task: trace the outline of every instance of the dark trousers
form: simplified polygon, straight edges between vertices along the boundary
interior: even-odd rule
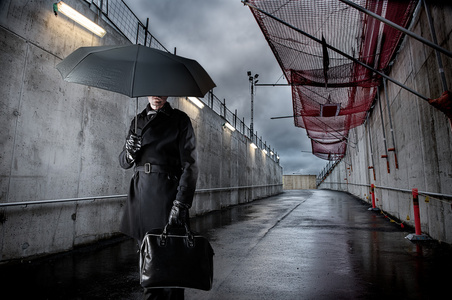
[[[180,288],[173,288],[171,289],[144,289],[143,298],[143,300],[184,300],[184,289]]]

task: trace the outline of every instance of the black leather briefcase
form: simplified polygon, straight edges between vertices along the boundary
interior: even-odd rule
[[[208,240],[204,237],[194,233],[189,230],[188,225],[183,228],[176,228],[166,225],[164,229],[154,230],[147,233],[142,242],[140,252],[140,282],[143,287],[148,288],[191,288],[205,290],[210,290],[212,286],[213,274],[213,258],[214,252]]]

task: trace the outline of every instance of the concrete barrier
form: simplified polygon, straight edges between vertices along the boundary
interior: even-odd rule
[[[283,178],[283,189],[286,190],[310,189],[316,189],[316,175],[284,175]]]

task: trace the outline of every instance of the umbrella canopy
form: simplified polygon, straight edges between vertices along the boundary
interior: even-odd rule
[[[56,66],[65,81],[91,86],[123,94],[132,97],[155,96],[172,96],[176,97],[189,96],[202,97],[216,85],[200,64],[196,61],[165,52],[160,50],[139,45],[123,45],[121,46],[105,46],[81,47],[72,53]]]

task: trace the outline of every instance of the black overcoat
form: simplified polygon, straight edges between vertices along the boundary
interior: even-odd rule
[[[195,191],[198,172],[196,162],[196,140],[190,119],[184,112],[172,108],[169,103],[165,103],[154,118],[150,120],[146,113],[151,109],[149,103],[144,111],[137,115],[138,134],[142,135],[142,146],[136,157],[135,166],[126,160],[125,146],[119,156],[119,161],[122,168],[127,169],[134,166],[135,171],[130,183],[127,201],[120,228],[122,232],[141,241],[147,231],[157,228],[162,228],[167,224],[173,201],[178,200],[191,206]],[[135,118],[130,125],[129,134],[135,131]],[[149,173],[144,171],[146,162],[151,169]]]

